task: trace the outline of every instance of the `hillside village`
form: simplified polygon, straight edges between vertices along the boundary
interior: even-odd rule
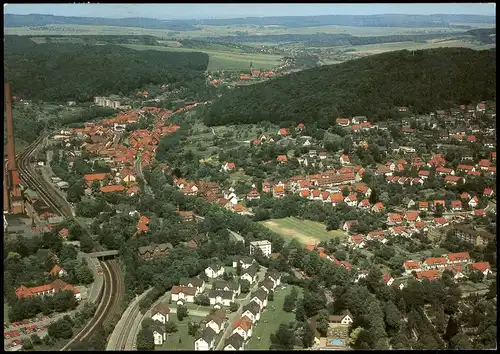
[[[300,122],[288,127],[268,128],[266,134],[260,134],[237,149],[251,152],[247,159],[222,160],[209,162],[225,178],[223,183],[204,180],[196,180],[174,175],[170,182],[185,196],[200,197],[229,212],[258,220],[264,209],[269,216],[269,201],[277,208],[291,198],[298,203],[309,203],[316,208],[333,207],[335,221],[326,220],[327,227],[343,234],[340,244],[324,243],[303,245],[304,250],[345,269],[355,284],[368,276],[371,262],[367,262],[367,255],[380,264],[383,284],[403,290],[410,278],[432,280],[446,274],[459,283],[481,275],[481,279],[490,279],[495,269],[494,264],[471,257],[471,249],[485,247],[496,238],[489,221],[496,217],[496,159],[494,127],[485,126],[479,117],[495,120],[495,108],[483,102],[416,118],[404,107],[395,108],[403,117],[399,126],[370,122],[367,117],[358,116],[332,119],[333,133],[342,136],[342,141],[333,152],[328,141],[318,138],[317,128],[310,129]],[[110,206],[116,210],[112,195],[117,194],[130,198],[139,197],[145,193],[143,171],[154,170],[170,173],[169,163],[158,162],[156,154],[160,141],[183,130],[185,114],[194,114],[204,103],[193,103],[174,111],[152,107],[144,107],[138,110],[124,109],[115,117],[83,124],[81,128],[68,128],[51,137],[54,144],[50,149],[62,149],[61,160],[51,163],[53,167],[64,159],[71,171],[81,159],[105,171],[83,174],[84,187],[76,194],[66,187],[62,190],[76,202],[77,216],[88,214],[80,204],[102,195]],[[241,287],[193,279],[172,287],[170,303],[160,307],[200,303],[200,295],[215,312],[208,315],[204,329],[193,341],[193,350],[215,349],[227,319],[221,309],[237,301]],[[240,305],[249,312],[232,325],[231,337],[225,339],[224,349],[244,349],[267,298],[263,293]],[[289,178],[255,179],[249,166],[263,148],[275,153],[274,159],[260,163],[269,166],[268,175],[279,175],[282,170]],[[240,277],[267,294],[279,285],[280,274],[256,280],[257,270],[252,266],[241,272]],[[173,246],[169,243],[143,245],[137,249],[137,254],[144,262],[171,254]],[[343,335],[326,339],[316,331],[315,346],[343,348],[347,345],[346,331]],[[135,236],[150,232],[151,217],[130,209],[128,213],[136,220]],[[184,222],[197,224],[205,219],[191,210],[180,210],[178,206],[176,212]],[[221,263],[215,263],[204,270],[207,279],[216,279],[227,275]],[[198,235],[185,238],[183,244],[192,249],[202,248],[208,239]],[[167,337],[167,333],[155,324],[155,345],[162,346]],[[51,221],[47,228],[66,238],[69,230]],[[431,252],[434,248],[453,243],[452,239],[460,241],[452,252]],[[294,269],[300,277],[309,278],[312,271],[299,266]],[[274,259],[280,257],[269,242],[269,251],[261,254]],[[248,174],[245,184],[231,177],[235,173]],[[462,153],[451,155],[447,147],[453,147]],[[226,157],[235,156],[232,151],[226,151]],[[52,215],[47,211],[42,217],[49,219]],[[365,152],[370,152],[372,156],[367,161]],[[341,250],[341,260],[334,256]],[[426,141],[423,152],[421,139]],[[379,144],[374,154],[373,144]]]

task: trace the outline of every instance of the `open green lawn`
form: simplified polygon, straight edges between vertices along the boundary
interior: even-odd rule
[[[178,321],[176,316],[170,316],[170,321],[174,322],[177,326],[178,330],[177,332],[168,334],[167,339],[162,346],[158,346],[154,349],[159,350],[194,350],[194,346],[195,338],[188,334],[188,325],[189,321],[200,322],[203,318],[189,315],[188,317],[184,318],[182,322]]]
[[[295,315],[293,312],[289,313],[283,311],[283,305],[285,296],[291,293],[292,286],[288,285],[286,289],[276,291],[274,295],[274,301],[269,301],[268,304],[267,309],[262,313],[259,321],[253,329],[250,341],[246,344],[245,349],[250,350],[268,350],[270,346],[270,334],[275,332],[282,323],[287,324],[292,321],[295,321]],[[301,289],[297,288],[299,291],[299,299],[301,295]],[[275,311],[271,310],[274,305]],[[267,320],[267,324],[263,322]]]
[[[255,68],[270,69],[280,64],[281,57],[277,55],[250,53],[229,51],[222,51],[203,49],[197,49],[177,47],[165,47],[142,45],[128,44],[124,44],[125,47],[137,50],[179,51],[186,52],[200,52],[207,53],[210,58],[208,67],[208,71],[223,70],[233,71],[240,70],[247,70],[251,61]]]
[[[10,324],[10,322],[8,316],[8,312],[9,308],[7,304],[7,303],[4,302],[4,323]]]
[[[299,219],[294,217],[288,217],[281,219],[273,219],[261,222],[265,226],[275,232],[290,240],[294,238],[305,245],[317,243],[328,240],[334,237],[340,237],[344,238],[348,236],[346,233],[340,230],[327,231],[324,224],[312,221]]]

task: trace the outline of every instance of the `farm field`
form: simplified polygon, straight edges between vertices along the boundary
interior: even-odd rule
[[[495,47],[495,44],[490,45],[478,44],[474,42],[466,40],[458,40],[452,39],[454,40],[428,41],[426,43],[406,42],[386,43],[354,46],[336,47],[331,47],[339,50],[346,49],[354,49],[356,53],[360,53],[377,54],[390,51],[405,50],[403,49],[412,50],[419,50],[446,47],[461,47],[479,50],[483,50]]]
[[[182,322],[178,321],[177,317],[175,315],[171,316],[169,320],[177,325],[178,331],[174,333],[170,333],[167,335],[167,339],[162,346],[158,346],[154,349],[159,350],[194,350],[194,345],[195,337],[188,335],[188,324],[190,321],[199,322],[203,318],[189,315],[188,317],[184,318]]]
[[[270,334],[275,332],[282,323],[288,324],[290,322],[295,320],[295,316],[294,312],[288,313],[283,310],[283,307],[285,296],[291,293],[292,287],[288,285],[286,289],[275,291],[274,296],[274,301],[269,301],[266,310],[262,313],[259,321],[254,328],[252,332],[252,337],[245,347],[246,350],[269,350],[270,344]],[[301,289],[297,288],[299,291],[298,299],[301,297]],[[273,311],[273,305],[275,309]]]
[[[202,25],[197,26],[201,30],[189,31],[176,31],[165,29],[151,29],[136,27],[104,26],[80,25],[58,24],[50,24],[45,26],[40,30],[24,27],[10,27],[4,28],[4,34],[31,35],[54,35],[58,34],[67,35],[81,34],[92,35],[150,35],[163,38],[191,38],[193,39],[202,37],[235,35],[235,31],[246,32],[250,35],[306,34],[325,33],[331,34],[340,33],[350,34],[356,36],[379,36],[400,34],[455,33],[463,30],[445,27],[427,28],[383,27],[363,27],[332,25],[328,26],[291,28],[283,27],[275,27],[252,25],[236,25],[224,26]],[[494,25],[484,24],[456,24],[484,28],[494,27]]]
[[[307,220],[303,220],[293,217],[287,217],[289,218],[278,219],[274,219],[261,222],[264,226],[281,235],[290,241],[292,239],[296,239],[305,245],[313,244],[328,240],[334,237],[340,237],[345,238],[347,235],[342,231],[338,230],[326,231],[324,224]]]
[[[249,66],[250,62],[252,62],[254,67],[257,68],[270,69],[280,64],[281,60],[281,56],[267,54],[241,53],[230,51],[225,52],[221,51],[216,51],[201,49],[196,49],[177,47],[163,47],[143,45],[134,45],[124,44],[125,47],[137,50],[150,50],[169,51],[200,52],[207,53],[210,58],[208,67],[208,71],[221,70],[226,70],[230,71],[237,70],[247,70]]]

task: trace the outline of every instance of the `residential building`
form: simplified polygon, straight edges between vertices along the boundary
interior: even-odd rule
[[[154,307],[151,312],[152,314],[152,320],[161,322],[163,324],[167,324],[165,323],[169,321],[169,317],[170,309],[167,303],[163,302],[161,302]]]
[[[17,297],[20,299],[23,298],[29,298],[35,296],[39,296],[52,295],[58,292],[63,291],[72,291],[74,295],[77,300],[81,300],[81,294],[79,290],[74,286],[67,283],[60,279],[57,279],[52,282],[48,284],[34,287],[28,288],[23,285],[17,288],[15,292]]]
[[[244,339],[238,332],[234,333],[227,339],[226,340],[224,344],[224,350],[227,351],[227,350],[236,351],[240,350],[240,351],[244,350]]]
[[[235,295],[236,294],[232,291],[210,290],[208,294],[208,296],[210,300],[210,305],[219,305],[218,307],[220,308],[220,305],[227,306],[230,306],[230,303],[234,301]]]
[[[224,269],[223,265],[219,262],[215,262],[215,263],[211,265],[205,269],[205,273],[207,276],[208,277],[213,279],[223,275],[224,273]]]
[[[337,323],[345,325],[349,325],[352,324],[354,319],[350,312],[347,310],[345,310],[342,314],[338,315],[330,315],[329,318],[328,317],[330,323]]]
[[[206,327],[200,335],[195,342],[195,351],[205,351],[212,350],[214,347],[216,334],[214,330],[210,327]]]
[[[257,248],[261,250],[264,255],[264,256],[269,257],[272,252],[272,245],[270,241],[266,240],[261,240],[259,241],[254,241],[250,242],[250,255],[254,254],[254,253]]]
[[[194,298],[196,295],[196,288],[192,287],[182,286],[173,286],[171,292],[171,299],[178,304],[187,303],[194,303]]]

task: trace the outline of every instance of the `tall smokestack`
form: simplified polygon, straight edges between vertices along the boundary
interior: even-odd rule
[[[6,163],[4,159],[3,161],[3,173],[4,177],[3,184],[3,194],[4,194],[3,198],[4,204],[3,209],[4,207],[4,213],[7,212],[7,214],[10,210],[9,192],[8,185],[7,175],[6,168]]]
[[[9,171],[16,169],[15,158],[15,154],[14,131],[13,124],[12,109],[10,91],[10,85],[6,82],[4,86],[5,92],[6,105],[7,125],[7,131],[8,153],[8,167]]]

